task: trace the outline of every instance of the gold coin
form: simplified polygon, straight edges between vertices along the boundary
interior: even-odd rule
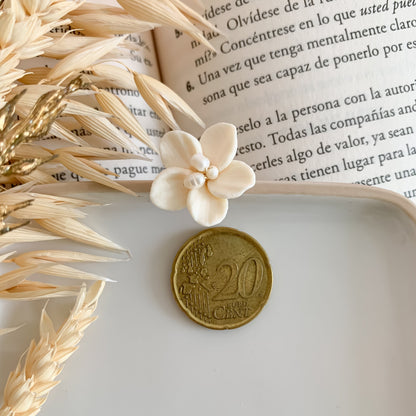
[[[249,322],[258,315],[267,301],[272,287],[272,270],[266,253],[257,241],[247,234],[234,229],[222,227],[208,229],[194,236],[184,244],[177,254],[173,266],[171,278],[174,295],[179,305],[190,318],[199,324],[212,329],[231,329],[239,327]]]

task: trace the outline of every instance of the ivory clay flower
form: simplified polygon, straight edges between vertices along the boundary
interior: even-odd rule
[[[220,223],[225,217],[228,210],[228,199],[237,198],[254,185],[255,181],[255,175],[252,169],[242,161],[233,161],[237,148],[237,134],[235,126],[225,123],[218,123],[208,128],[202,135],[200,141],[188,133],[181,131],[168,132],[162,139],[160,145],[160,156],[166,169],[159,174],[152,184],[150,195],[151,201],[160,208],[167,210],[179,210],[187,207],[195,221],[204,226],[211,226]]]

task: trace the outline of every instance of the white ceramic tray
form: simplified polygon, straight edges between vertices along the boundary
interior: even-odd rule
[[[45,416],[101,415],[187,415],[372,416],[414,416],[416,411],[416,213],[412,204],[389,192],[352,186],[259,184],[253,194],[231,202],[229,215],[222,225],[237,228],[250,234],[261,243],[270,257],[275,278],[271,297],[260,315],[248,325],[231,331],[214,331],[199,326],[187,318],[177,305],[171,293],[170,276],[172,262],[178,249],[191,236],[202,229],[191,220],[187,212],[169,213],[153,208],[145,194],[135,198],[103,191],[77,195],[112,203],[107,207],[91,208],[86,222],[118,243],[130,249],[133,257],[130,262],[95,266],[93,270],[117,279],[118,283],[107,285],[98,308],[100,319],[89,328],[79,350],[68,362],[60,378],[62,382],[51,394],[41,413]],[[8,327],[27,321],[25,328],[0,339],[0,384],[3,389],[5,379],[36,332],[41,309],[45,302],[17,303],[2,301],[0,305],[0,327]],[[58,323],[70,309],[71,300],[51,300],[47,307]],[[61,242],[55,247],[76,247],[71,244]]]

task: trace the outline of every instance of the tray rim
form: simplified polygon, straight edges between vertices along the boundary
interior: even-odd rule
[[[381,188],[355,184],[328,182],[317,182],[311,183],[305,182],[299,183],[271,181],[257,181],[254,187],[247,191],[246,195],[255,195],[264,194],[302,196],[333,197],[340,198],[369,199],[391,204],[402,211],[416,224],[416,205],[402,195],[396,192]],[[41,193],[61,195],[68,193],[81,193],[79,194],[117,192],[119,192],[111,188],[89,181],[81,182],[70,182],[42,185],[37,185],[30,191]],[[149,180],[135,180],[133,181],[117,181],[117,182],[137,193],[149,193],[153,181]]]

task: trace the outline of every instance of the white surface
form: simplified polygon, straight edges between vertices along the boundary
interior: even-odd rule
[[[201,416],[209,415],[350,416],[415,416],[416,410],[416,225],[395,206],[375,201],[339,198],[250,195],[232,202],[229,216],[223,224],[249,233],[261,243],[270,257],[275,276],[274,285],[268,304],[253,322],[236,330],[220,332],[202,328],[187,318],[174,301],[170,287],[171,264],[178,249],[191,236],[201,230],[186,212],[166,213],[151,206],[146,197],[135,198],[109,193],[104,195],[111,206],[87,209],[91,213],[86,222],[131,251],[134,259],[127,263],[94,266],[89,268],[117,279],[118,283],[107,286],[98,309],[100,319],[88,330],[79,350],[68,362],[61,376],[62,383],[51,394],[40,415],[91,415],[110,416],[122,414]],[[6,377],[36,332],[39,314],[44,302],[16,303],[2,301],[0,305],[0,328],[28,322],[24,329],[0,339],[0,381],[3,388]],[[63,318],[72,304],[69,299],[49,301],[48,309],[53,317]],[[51,242],[36,247],[51,247]]]

